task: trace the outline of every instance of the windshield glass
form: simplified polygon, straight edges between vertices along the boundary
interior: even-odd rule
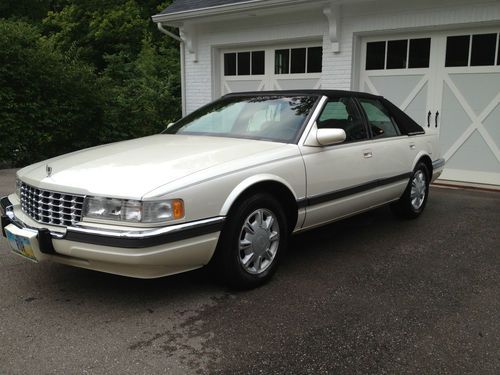
[[[268,140],[289,143],[295,141],[305,120],[308,116],[317,100],[318,96],[255,96],[227,97],[210,104],[196,111],[172,125],[162,133],[167,134],[184,134],[220,136],[261,140]]]

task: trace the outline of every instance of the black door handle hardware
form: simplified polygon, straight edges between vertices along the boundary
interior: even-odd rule
[[[436,111],[435,118],[435,128],[439,127],[438,126],[438,123],[439,111]]]
[[[429,110],[427,117],[427,123],[428,127],[430,127],[430,123],[431,111]]]

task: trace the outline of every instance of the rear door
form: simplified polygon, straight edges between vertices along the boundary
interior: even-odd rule
[[[357,101],[367,123],[371,136],[370,147],[377,187],[373,192],[373,199],[380,204],[400,197],[404,190],[409,180],[415,147],[416,147],[411,138],[401,132],[395,120],[379,99],[375,98],[358,98]]]

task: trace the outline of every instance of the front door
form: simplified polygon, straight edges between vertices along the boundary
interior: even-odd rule
[[[353,100],[348,97],[330,98],[326,104],[316,123],[317,128],[341,128],[345,130],[347,135],[346,141],[341,144],[321,147],[311,146],[300,146],[307,173],[307,212],[304,227],[314,227],[366,208],[372,206],[372,195],[368,190],[371,181],[376,178],[373,158],[371,153],[369,137],[364,121]]]

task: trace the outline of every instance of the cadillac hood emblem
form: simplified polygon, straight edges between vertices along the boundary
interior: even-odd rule
[[[46,165],[46,171],[47,177],[51,177],[52,173],[52,167],[51,167],[48,165]]]

